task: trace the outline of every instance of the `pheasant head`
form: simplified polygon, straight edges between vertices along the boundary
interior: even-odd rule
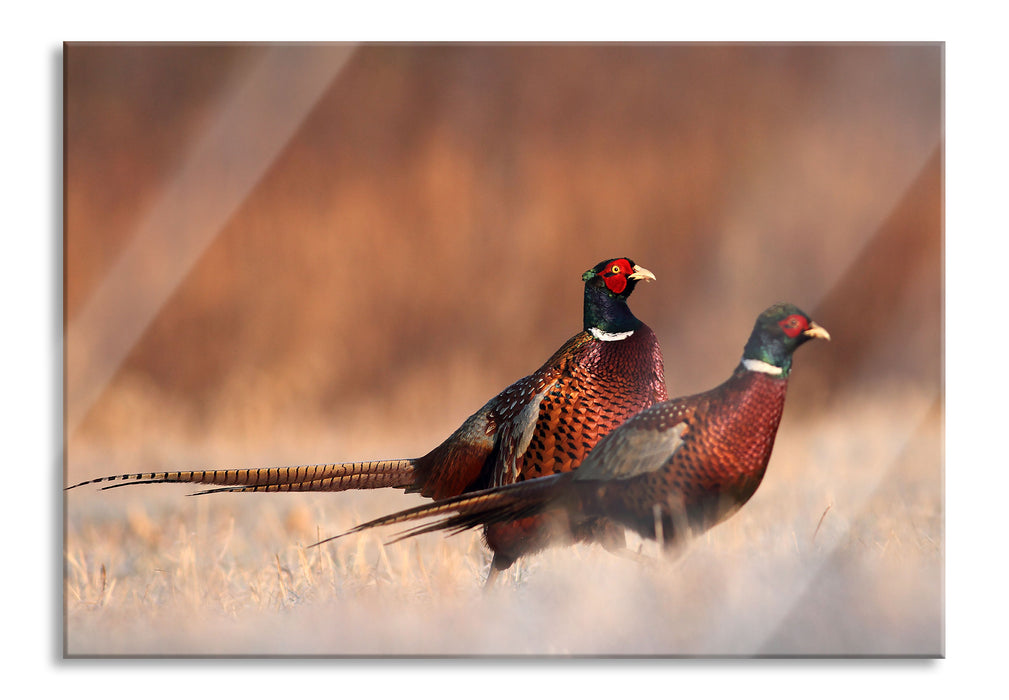
[[[830,335],[826,330],[811,320],[808,315],[792,304],[778,303],[765,310],[757,319],[749,339],[744,348],[742,364],[752,371],[758,371],[784,378],[790,373],[793,352],[804,343],[814,338],[830,340]]]
[[[592,333],[598,340],[619,340],[641,327],[642,323],[630,312],[626,302],[639,280],[656,280],[655,275],[627,258],[617,258],[604,261],[583,273],[582,278],[585,283],[584,312],[584,328]]]

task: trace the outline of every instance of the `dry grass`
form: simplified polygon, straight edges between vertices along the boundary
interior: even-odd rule
[[[446,538],[436,534],[384,547],[391,532],[367,533],[309,550],[306,545],[376,515],[413,504],[419,499],[392,492],[322,495],[258,494],[184,498],[184,488],[140,488],[69,493],[66,541],[66,650],[69,655],[141,654],[415,655],[548,654],[638,655],[861,654],[937,655],[943,652],[941,426],[928,400],[905,397],[888,405],[855,406],[843,421],[806,424],[787,418],[766,481],[751,503],[732,519],[696,540],[682,558],[643,565],[590,547],[553,550],[522,562],[499,589],[485,595],[480,587],[489,558],[476,533]],[[644,543],[643,553],[654,558],[652,543]]]

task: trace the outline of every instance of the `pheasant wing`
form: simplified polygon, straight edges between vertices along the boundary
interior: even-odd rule
[[[673,413],[668,404],[659,404],[634,416],[601,440],[574,474],[574,479],[578,481],[605,481],[627,479],[658,470],[671,461],[674,455],[683,445],[688,423],[681,415]]]

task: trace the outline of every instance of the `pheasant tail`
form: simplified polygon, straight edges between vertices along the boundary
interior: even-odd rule
[[[420,506],[379,518],[360,525],[340,535],[322,541],[317,544],[372,528],[409,522],[440,516],[445,516],[433,523],[415,526],[399,534],[392,542],[435,531],[446,530],[453,534],[472,528],[539,515],[554,504],[559,494],[564,494],[562,481],[567,479],[568,474],[557,474],[510,485],[471,493]]]
[[[86,481],[70,486],[67,490],[91,484],[108,483],[102,490],[131,485],[158,483],[188,483],[213,485],[217,487],[198,492],[199,494],[219,492],[308,491],[322,492],[392,487],[405,488],[413,485],[415,477],[414,460],[406,459],[284,467],[135,473],[104,477]]]

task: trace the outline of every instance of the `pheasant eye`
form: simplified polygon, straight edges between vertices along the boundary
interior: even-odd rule
[[[611,268],[611,272],[615,274],[620,274],[621,270],[620,266],[616,265],[615,265]]]
[[[617,274],[613,274],[608,276],[603,276],[606,286],[613,294],[622,294],[628,286],[628,280],[626,276]],[[621,270],[616,266],[615,266],[610,269],[617,273]]]

